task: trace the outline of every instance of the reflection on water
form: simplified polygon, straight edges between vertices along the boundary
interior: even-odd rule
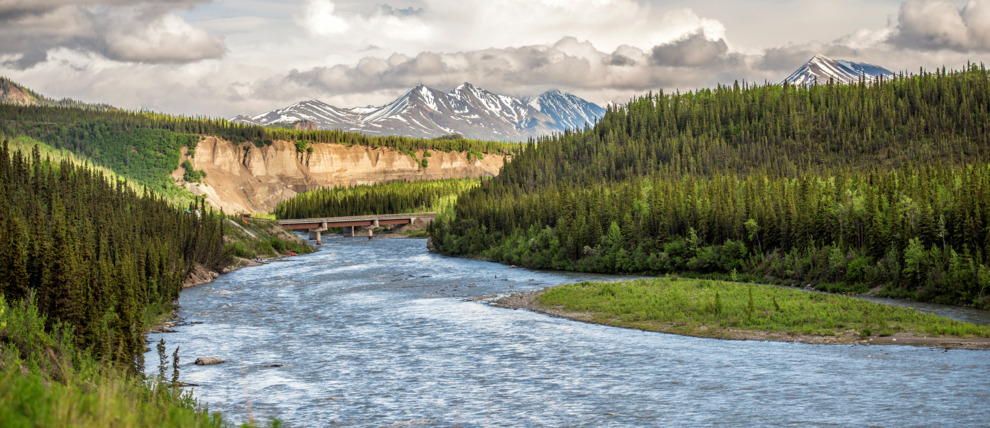
[[[166,339],[170,351],[180,345],[182,381],[199,384],[194,390],[199,399],[236,422],[246,420],[249,407],[256,418],[278,417],[291,426],[364,425],[445,426],[610,426],[742,424],[936,425],[983,426],[990,416],[990,352],[886,346],[836,346],[702,339],[585,324],[518,310],[499,309],[464,298],[540,288],[585,279],[616,278],[607,276],[528,271],[490,263],[428,254],[423,240],[386,240],[334,239],[314,254],[238,271],[182,293],[180,316],[203,323],[177,327],[178,333],[151,335],[150,340]],[[197,367],[191,363],[200,356],[219,357],[227,364]],[[156,354],[146,355],[150,372],[154,371]]]

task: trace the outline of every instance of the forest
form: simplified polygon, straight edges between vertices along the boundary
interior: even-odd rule
[[[141,373],[145,346],[143,332],[152,318],[170,310],[182,287],[182,281],[197,264],[216,271],[230,263],[230,252],[224,248],[223,214],[208,209],[202,199],[185,209],[175,206],[145,188],[141,193],[120,181],[110,181],[103,174],[65,160],[55,163],[41,156],[36,146],[30,155],[11,151],[5,140],[0,152],[0,194],[5,202],[0,208],[0,260],[0,292],[11,305],[33,306],[46,321],[46,331],[71,330],[75,348],[87,350],[96,358],[133,374]],[[2,341],[32,341],[29,337],[4,336]]]
[[[594,272],[673,273],[718,277],[734,273],[747,279],[817,287],[829,291],[860,292],[990,308],[990,102],[990,75],[984,66],[970,65],[959,71],[940,70],[848,85],[834,84],[807,86],[737,84],[687,93],[653,93],[609,110],[596,126],[538,140],[505,166],[499,176],[462,195],[450,216],[440,218],[429,228],[435,247],[441,252],[533,267]]]
[[[435,181],[413,182],[396,182],[344,187],[324,188],[299,194],[278,204],[274,211],[277,218],[282,219],[350,216],[376,214],[395,214],[417,212],[443,212],[453,205],[459,195],[480,185],[481,179],[449,179]]]

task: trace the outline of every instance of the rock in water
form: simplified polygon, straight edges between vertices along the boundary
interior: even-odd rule
[[[217,358],[205,357],[200,357],[196,359],[195,364],[200,365],[212,365],[224,363],[225,361],[221,359]]]

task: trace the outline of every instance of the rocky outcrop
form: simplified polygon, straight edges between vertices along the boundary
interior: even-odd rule
[[[225,363],[225,361],[221,359],[217,358],[207,357],[200,357],[195,360],[195,365],[213,365]]]
[[[299,152],[293,142],[276,140],[271,146],[257,147],[250,143],[238,144],[214,137],[209,137],[199,143],[190,164],[207,173],[203,184],[181,183],[182,167],[177,168],[173,174],[174,178],[194,193],[206,195],[208,203],[229,213],[269,213],[277,203],[298,193],[323,187],[356,185],[398,181],[415,181],[460,178],[477,178],[497,175],[505,161],[505,156],[487,155],[481,160],[474,158],[469,162],[467,153],[432,151],[426,167],[422,167],[409,155],[395,149],[333,144],[311,144],[312,152]],[[417,151],[416,157],[423,160],[423,151]]]

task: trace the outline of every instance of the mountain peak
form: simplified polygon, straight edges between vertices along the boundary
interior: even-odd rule
[[[878,78],[892,78],[894,73],[884,68],[873,64],[855,62],[844,60],[834,60],[821,54],[817,54],[784,80],[785,83],[796,85],[803,85],[824,84],[830,81],[847,84],[857,82],[861,79],[868,81]]]
[[[339,129],[376,135],[401,135],[420,138],[429,138],[456,133],[472,139],[511,141],[525,141],[531,138],[569,129],[580,128],[596,122],[606,111],[602,108],[578,97],[555,90],[547,91],[529,104],[518,98],[497,94],[465,82],[450,92],[440,92],[421,83],[394,100],[380,107],[338,108],[315,100],[304,102],[249,118],[242,116],[235,118],[237,122],[269,125],[307,121],[315,124],[320,129]]]

